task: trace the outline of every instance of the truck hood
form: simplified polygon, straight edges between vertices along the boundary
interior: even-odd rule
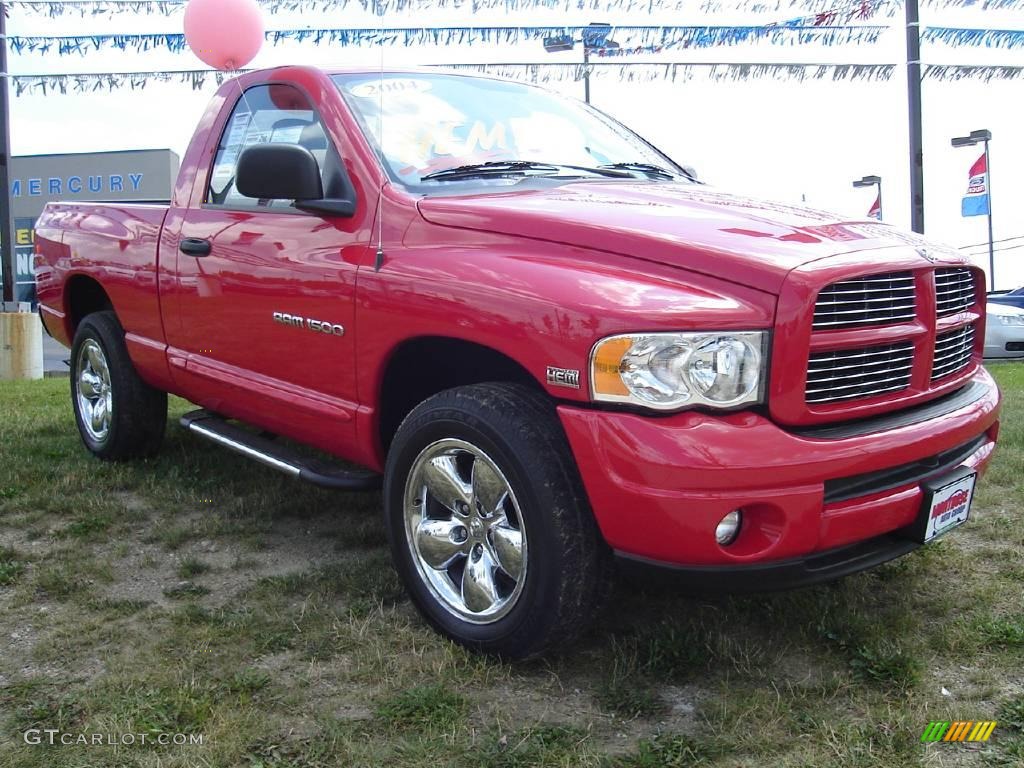
[[[420,213],[431,224],[525,237],[610,252],[679,267],[777,294],[787,274],[798,266],[828,256],[887,247],[926,244],[923,239],[872,220],[846,221],[829,213],[791,205],[758,200],[686,183],[579,182],[543,187],[528,181],[507,192],[426,196],[418,202]],[[929,251],[942,250],[929,243]]]

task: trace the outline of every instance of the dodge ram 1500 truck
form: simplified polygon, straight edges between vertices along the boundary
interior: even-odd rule
[[[122,460],[155,452],[165,431],[168,392],[198,404],[182,421],[185,428],[283,472],[334,489],[383,489],[384,516],[396,567],[418,609],[439,631],[474,649],[520,658],[570,639],[599,606],[615,565],[643,576],[672,573],[682,589],[719,590],[788,588],[840,577],[903,555],[967,520],[976,477],[991,457],[998,431],[999,391],[980,363],[984,331],[984,276],[959,254],[888,226],[713,190],[637,135],[597,110],[528,85],[457,73],[284,68],[248,73],[221,86],[187,148],[170,204],[50,204],[36,227],[37,286],[45,327],[71,350],[71,400],[82,440],[101,459]],[[329,458],[312,461],[278,438],[315,447]]]

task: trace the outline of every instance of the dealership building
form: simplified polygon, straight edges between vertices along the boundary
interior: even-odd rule
[[[177,173],[180,158],[169,149],[94,153],[18,156],[11,158],[10,175],[12,215],[14,226],[16,298],[21,301],[34,301],[35,291],[32,262],[35,223],[47,203],[57,201],[168,202]]]

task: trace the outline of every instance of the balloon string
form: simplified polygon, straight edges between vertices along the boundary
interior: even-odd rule
[[[254,114],[252,108],[247,99],[246,92],[242,87],[240,81],[240,75],[236,75],[233,79],[240,91],[240,100],[244,105],[249,115],[249,124],[250,126],[254,118]],[[248,126],[247,124],[246,133],[248,132]],[[237,69],[232,71],[238,71]]]

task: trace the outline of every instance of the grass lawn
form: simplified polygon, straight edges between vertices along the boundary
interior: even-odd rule
[[[621,585],[592,633],[563,655],[513,666],[467,654],[426,629],[405,598],[390,565],[376,494],[338,494],[307,487],[184,433],[175,423],[188,404],[174,400],[165,448],[157,460],[129,465],[109,465],[88,457],[74,427],[65,379],[0,385],[0,767],[23,768],[389,766],[656,768],[690,766],[796,767],[1024,766],[1024,364],[992,366],[1006,394],[1000,446],[968,526],[894,563],[831,585],[771,596],[713,599],[647,595]],[[189,734],[202,737],[202,745],[26,745],[27,729],[59,729],[66,734]],[[1000,721],[987,744],[921,744],[920,735],[930,720],[994,720]]]

